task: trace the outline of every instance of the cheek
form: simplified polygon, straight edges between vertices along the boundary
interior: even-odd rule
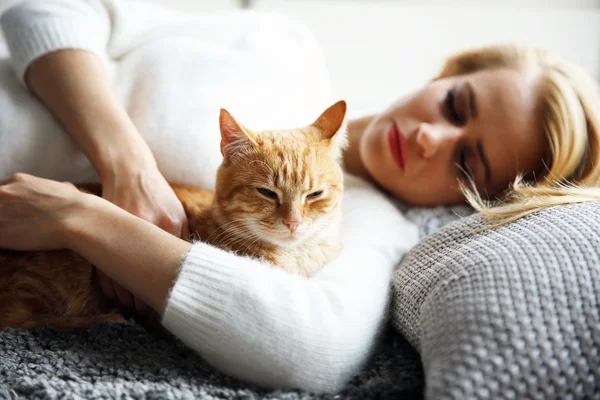
[[[331,196],[325,199],[306,204],[303,209],[303,217],[306,222],[311,223],[316,222],[320,220],[331,220],[337,217],[337,212],[340,208],[340,204],[339,200],[341,196],[332,197]]]
[[[281,223],[281,218],[279,215],[277,205],[273,202],[266,199],[264,200],[260,199],[255,205],[253,214],[253,217],[259,220],[264,224],[269,224],[267,225],[272,226],[277,223]]]
[[[387,169],[388,159],[388,155],[383,138],[384,122],[372,126],[369,130],[367,130],[361,139],[359,151],[361,160],[368,172],[376,177],[379,171]]]
[[[230,220],[237,219],[257,219],[264,222],[268,222],[271,220],[276,208],[275,204],[267,199],[264,199],[258,196],[252,191],[243,190],[234,194],[231,198],[223,202],[222,206],[227,215]]]

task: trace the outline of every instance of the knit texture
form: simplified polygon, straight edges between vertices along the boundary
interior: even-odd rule
[[[312,34],[305,26],[282,15],[250,10],[224,10],[208,13],[183,13],[145,1],[97,0],[28,0],[8,9],[0,18],[0,24],[7,42],[0,49],[0,177],[20,171],[43,177],[80,183],[99,180],[96,171],[68,134],[42,103],[26,89],[23,80],[26,69],[39,57],[61,49],[86,50],[102,60],[116,96],[151,150],[164,177],[170,182],[196,186],[209,190],[214,190],[216,171],[222,160],[220,151],[219,112],[224,107],[246,126],[258,130],[300,127],[312,122],[324,110],[334,102],[323,52]],[[11,51],[9,59],[4,47]]]
[[[108,323],[85,329],[77,329],[67,332],[57,332],[49,329],[23,330],[5,330],[0,333],[0,399],[12,399],[18,397],[37,399],[103,398],[198,399],[279,399],[283,400],[350,399],[364,400],[373,399],[391,400],[421,398],[424,383],[419,355],[401,335],[390,327],[380,337],[374,354],[361,372],[347,384],[340,393],[319,395],[297,390],[263,390],[219,373],[188,347],[179,341],[145,330],[141,325],[121,325]],[[463,207],[456,208],[440,207],[430,209],[410,208],[399,204],[406,216],[419,225],[421,239],[462,215],[466,215],[471,211]]]
[[[297,387],[320,392],[337,392],[362,368],[372,349],[376,335],[385,321],[391,278],[399,259],[418,241],[417,231],[386,198],[361,179],[346,175],[343,205],[342,237],[344,244],[343,252],[309,280],[255,260],[237,257],[232,253],[197,242],[186,256],[164,312],[162,324],[210,363],[230,375],[268,387]]]
[[[233,10],[194,14],[180,13],[145,2],[110,0],[32,0],[7,10],[0,19],[10,51],[12,72],[7,60],[0,60],[0,177],[19,171],[54,179],[76,182],[89,181],[96,172],[47,109],[17,79],[35,59],[54,50],[72,48],[90,51],[104,61],[117,97],[153,153],[164,177],[171,183],[185,183],[209,190],[213,188],[217,168],[222,160],[218,122],[219,109],[224,106],[252,129],[303,126],[310,123],[333,102],[322,52],[309,30],[285,16],[244,10]],[[345,178],[342,237],[345,246],[340,255],[311,279],[287,273],[264,262],[238,257],[217,248],[198,243],[187,253],[166,305],[162,321],[165,327],[205,360],[228,375],[268,387],[301,388],[317,392],[338,392],[363,366],[371,354],[377,333],[384,324],[391,278],[399,259],[418,241],[418,232],[375,187],[357,178]]]
[[[406,341],[392,329],[386,330],[374,355],[366,369],[347,384],[341,393],[316,395],[302,390],[264,390],[219,373],[183,344],[171,338],[148,332],[139,325],[124,325],[107,323],[87,329],[77,329],[66,332],[58,332],[48,329],[0,331],[0,399],[43,399],[47,400],[70,399],[190,399],[298,400],[353,399],[360,400],[379,399],[386,400],[421,398],[423,380],[418,355]]]
[[[421,352],[427,384],[426,394],[427,398],[537,398],[541,399],[600,398],[600,311],[598,297],[600,290],[600,203],[588,203],[551,208],[495,230],[476,232],[485,223],[479,214],[454,223],[429,237],[406,256],[394,277],[393,325]]]

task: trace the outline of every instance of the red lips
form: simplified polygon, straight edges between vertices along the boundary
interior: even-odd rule
[[[393,122],[389,129],[388,134],[388,141],[393,158],[403,171],[405,169],[406,161],[406,143],[405,139],[399,130],[396,124]]]

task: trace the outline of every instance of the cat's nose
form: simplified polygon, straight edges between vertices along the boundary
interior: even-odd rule
[[[294,220],[288,219],[290,220],[282,219],[283,222],[288,228],[292,233],[296,230],[297,226],[302,223],[302,220]]]

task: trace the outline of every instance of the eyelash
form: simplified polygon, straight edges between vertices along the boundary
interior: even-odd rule
[[[444,102],[447,110],[450,121],[456,124],[460,124],[463,123],[462,119],[456,110],[455,104],[455,100],[456,94],[455,95],[456,88],[449,89]]]
[[[448,115],[451,122],[456,124],[460,124],[464,123],[464,122],[458,112],[457,112],[455,107],[456,87],[451,88],[453,89],[448,90],[445,100],[445,106],[447,110]],[[460,175],[466,179],[474,180],[474,176],[466,164],[466,159],[467,147],[463,146],[458,155],[458,162],[456,165]]]
[[[256,189],[259,193],[265,197],[272,199],[278,199],[278,194],[268,189],[262,188],[256,188]],[[314,199],[319,197],[323,194],[323,190],[319,190],[311,193],[306,196],[308,198]]]
[[[256,188],[256,189],[259,193],[265,197],[272,199],[278,199],[278,195],[274,192],[270,190],[263,188]]]
[[[471,170],[467,167],[466,162],[466,156],[467,150],[466,146],[460,150],[458,160],[457,167],[460,174],[466,179],[470,180],[474,180],[475,179]]]

